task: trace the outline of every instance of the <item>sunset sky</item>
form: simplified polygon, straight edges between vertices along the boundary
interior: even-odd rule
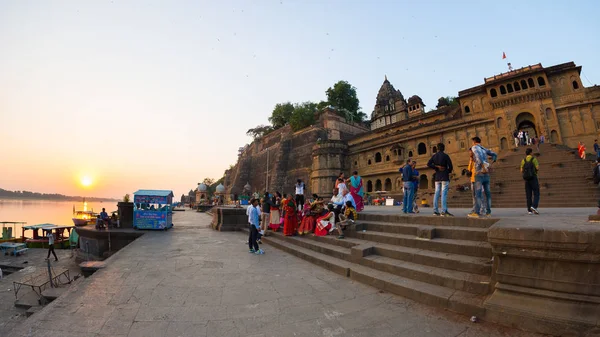
[[[244,132],[259,124],[265,124],[276,102],[322,101],[326,89],[338,80],[347,80],[357,88],[363,111],[370,115],[384,75],[407,97],[418,93],[430,109],[440,96],[455,96],[459,90],[482,84],[483,78],[506,71],[505,51],[514,68],[540,63],[545,66],[571,61],[583,66],[582,81],[585,87],[600,82],[599,5],[596,1],[360,1],[356,0],[138,1],[4,1],[0,1],[0,188],[77,195],[120,197],[141,188],[172,189],[178,197],[206,177],[221,178],[225,169],[236,162],[238,148],[251,141]],[[84,176],[93,182],[88,188],[81,184]]]

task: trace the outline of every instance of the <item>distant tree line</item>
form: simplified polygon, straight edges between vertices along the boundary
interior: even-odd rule
[[[259,125],[247,131],[247,135],[257,139],[289,124],[293,131],[297,131],[315,124],[318,118],[318,114],[327,107],[331,108],[350,122],[363,122],[367,116],[361,110],[357,95],[356,88],[346,81],[339,81],[325,91],[328,100],[317,103],[308,101],[301,103],[297,103],[285,102],[276,104],[269,119],[270,125]]]
[[[68,196],[60,194],[51,194],[35,192],[27,191],[13,191],[5,190],[0,188],[0,198],[25,199],[51,200],[60,201],[80,201],[84,198],[81,196]],[[105,198],[86,197],[86,201],[118,201],[117,199]]]

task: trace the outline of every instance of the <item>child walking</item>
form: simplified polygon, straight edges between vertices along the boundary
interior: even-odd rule
[[[257,207],[258,203],[258,199],[253,199],[251,208],[249,212],[250,223],[249,238],[249,252],[254,254],[261,255],[265,252],[261,249],[259,249],[258,243],[260,223],[259,216],[259,212]]]

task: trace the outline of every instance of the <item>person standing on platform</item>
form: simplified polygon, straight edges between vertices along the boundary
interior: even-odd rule
[[[515,130],[513,133],[514,143],[515,141],[515,147],[518,148],[519,146],[519,134],[518,130]]]
[[[46,235],[48,239],[48,252],[46,260],[49,260],[51,253],[55,257],[55,261],[58,261],[58,259],[54,249],[54,235],[51,230],[49,230],[47,235]]]
[[[263,197],[261,205],[262,212],[261,213],[261,232],[263,236],[267,236],[267,230],[269,227],[270,218],[270,214],[272,203],[270,196],[268,191],[266,191]]]
[[[249,240],[249,252],[254,254],[261,255],[265,253],[261,248],[260,250],[258,245],[259,229],[259,221],[260,221],[258,205],[258,199],[251,199],[251,205],[247,207],[250,209],[249,214],[250,221]]]
[[[481,139],[478,137],[472,137],[473,145],[471,149],[473,153],[473,159],[475,163],[475,175],[476,173],[475,182],[475,203],[474,212],[469,214],[468,217],[477,218],[481,215],[481,209],[484,202],[482,191],[485,193],[486,218],[491,216],[491,201],[490,178],[490,164],[488,161],[488,156],[494,163],[497,159],[497,155],[492,151],[483,147],[481,144]]]
[[[447,209],[447,199],[450,177],[453,169],[453,165],[451,159],[445,152],[445,146],[442,142],[437,145],[438,152],[434,154],[428,162],[427,166],[435,171],[434,179],[435,181],[435,190],[433,204],[433,214],[437,216],[453,216]],[[441,195],[442,211],[439,213],[439,206],[440,193]]]
[[[532,155],[533,151],[531,148],[526,148],[526,157],[521,161],[520,170],[522,174],[523,178],[525,182],[526,198],[527,202],[527,211],[529,215],[535,214],[539,214],[538,207],[540,196],[540,192],[538,176],[539,170],[539,163],[537,159]],[[531,199],[533,194],[533,200]]]
[[[403,168],[399,169],[402,173],[403,189],[403,213],[405,214],[409,213],[413,213],[412,207],[413,203],[412,204],[414,192],[413,177],[413,169],[411,165],[412,161],[412,158],[409,158]]]
[[[305,199],[304,197],[305,189],[305,185],[302,181],[301,179],[297,179],[297,182],[295,186],[295,200],[298,211],[302,211]]]
[[[413,171],[413,190],[414,188],[413,197],[413,212],[415,213],[419,213],[419,211],[417,201],[418,197],[417,197],[419,186],[419,173],[416,167],[417,162],[414,159],[411,164]]]

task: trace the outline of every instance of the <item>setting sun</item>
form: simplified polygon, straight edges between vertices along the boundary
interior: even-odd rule
[[[81,182],[82,186],[87,187],[91,185],[92,183],[92,179],[90,177],[86,176],[84,176],[81,180]]]

